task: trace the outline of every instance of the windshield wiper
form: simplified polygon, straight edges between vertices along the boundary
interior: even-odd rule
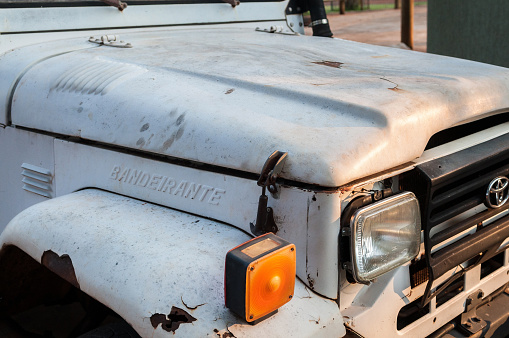
[[[117,8],[121,11],[122,11],[127,7],[127,3],[123,2],[119,0],[100,0],[110,6],[116,7]]]

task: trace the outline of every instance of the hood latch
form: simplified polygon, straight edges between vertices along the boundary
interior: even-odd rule
[[[287,152],[276,151],[269,156],[269,157],[266,161],[261,172],[261,174],[257,182],[257,185],[262,187],[262,193],[259,200],[256,223],[250,223],[251,232],[256,236],[271,232],[275,234],[278,230],[277,226],[274,220],[273,211],[272,207],[267,207],[268,197],[266,193],[267,188],[273,196],[277,196],[278,192],[276,184],[276,180],[281,172],[287,157]]]

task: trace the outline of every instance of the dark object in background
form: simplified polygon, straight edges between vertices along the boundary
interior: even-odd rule
[[[329,22],[328,22],[324,5],[323,0],[290,0],[286,12],[288,14],[299,14],[309,11],[311,17],[311,21],[309,24],[313,30],[313,36],[332,37],[333,35],[330,29]]]
[[[478,1],[470,0],[451,0],[447,1],[435,0],[428,0],[427,51],[431,53],[456,57],[492,64],[504,67],[509,67],[509,40],[507,36],[509,25],[507,18],[509,11],[509,1],[505,0]]]
[[[311,17],[311,22],[310,26],[312,27],[313,31],[313,36],[333,37],[331,32],[324,5],[323,0],[307,0]]]

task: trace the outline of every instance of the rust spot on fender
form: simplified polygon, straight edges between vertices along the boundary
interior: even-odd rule
[[[192,316],[184,310],[176,307],[172,306],[170,313],[166,315],[158,313],[152,315],[150,318],[151,323],[155,330],[161,323],[161,328],[166,331],[174,333],[179,327],[182,324],[190,323],[197,320],[197,319]]]
[[[397,87],[389,88],[387,89],[397,92],[401,92],[405,90],[399,88],[396,86]]]
[[[312,62],[312,63],[320,65],[322,65],[334,68],[341,68],[341,65],[345,64],[341,62],[329,61],[321,61],[319,62]]]
[[[223,338],[236,338],[236,336],[227,328],[226,327],[226,331],[221,335],[220,331],[217,329],[212,330],[215,332],[218,337]]]
[[[232,88],[228,90],[224,93],[227,95],[232,93],[232,92],[236,89]]]
[[[313,290],[314,290],[314,282],[315,282],[313,278],[312,279],[309,273],[307,276],[307,278],[308,284],[310,289]]]
[[[46,250],[43,254],[41,258],[41,263],[50,270],[56,274],[70,283],[77,288],[80,289],[80,286],[76,276],[74,268],[70,257],[66,253],[60,256],[56,253],[50,250]]]

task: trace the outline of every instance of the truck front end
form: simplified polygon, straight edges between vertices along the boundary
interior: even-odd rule
[[[5,178],[0,190],[1,270],[0,280],[1,314],[24,332],[45,332],[26,321],[32,310],[42,305],[80,302],[83,308],[66,334],[78,335],[115,319],[127,324],[141,336],[365,336],[421,336],[455,334],[471,336],[504,332],[508,313],[506,288],[509,281],[509,202],[509,70],[462,60],[335,39],[303,36],[301,11],[308,5],[291,2],[196,2],[137,1],[118,8],[97,2],[0,2],[0,73],[0,169]],[[278,312],[254,325],[224,306],[225,257],[230,250],[255,237],[272,231],[295,249],[295,291]],[[280,279],[271,279],[269,290],[279,289]]]

